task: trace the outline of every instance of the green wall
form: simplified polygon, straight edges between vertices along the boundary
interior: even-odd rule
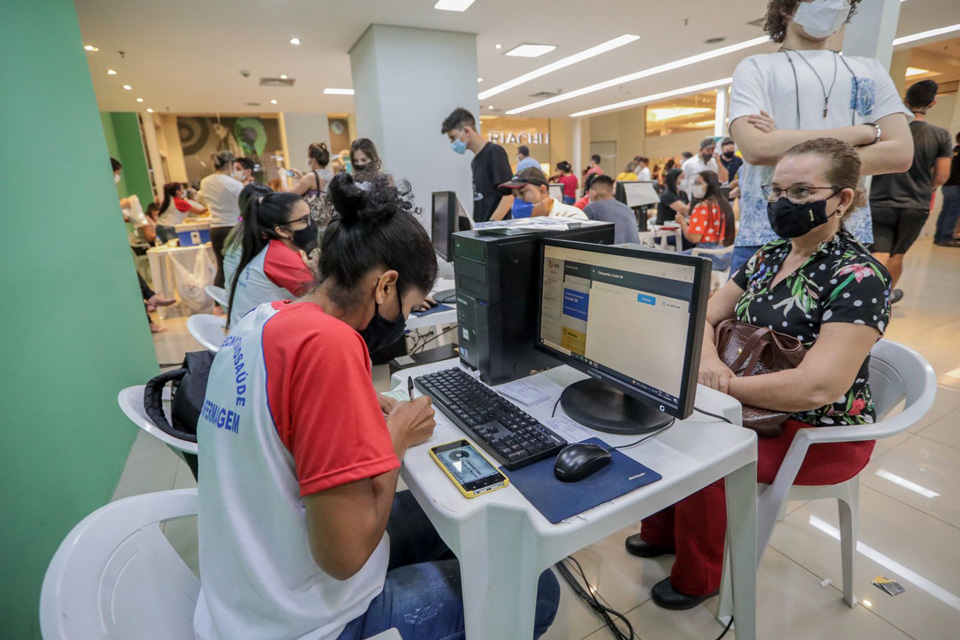
[[[109,155],[122,163],[121,182],[116,185],[118,197],[124,197],[134,194],[138,196],[143,207],[154,200],[137,114],[133,112],[101,112],[100,116]]]
[[[38,605],[41,584],[48,562],[67,532],[85,516],[110,500],[138,429],[121,414],[115,397],[123,387],[144,382],[158,370],[109,164],[107,149],[72,0],[3,0],[0,30],[0,160],[0,185],[5,243],[0,255],[0,417],[3,439],[0,472],[0,638],[39,638]],[[66,160],[67,171],[55,171]]]

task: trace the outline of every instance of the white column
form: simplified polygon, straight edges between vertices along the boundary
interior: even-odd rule
[[[381,25],[370,26],[350,50],[358,137],[371,138],[380,153],[384,170],[410,182],[418,205],[424,209],[424,225],[430,227],[431,192],[453,190],[469,215],[473,209],[473,196],[470,153],[461,156],[454,153],[446,136],[441,133],[441,124],[454,108],[463,107],[472,113],[480,127],[477,82],[476,38],[474,34]]]
[[[723,87],[716,90],[716,105],[715,110],[714,137],[721,137],[725,135],[727,114],[727,88]]]
[[[162,195],[164,185],[166,181],[163,169],[162,159],[159,152],[157,137],[157,125],[152,114],[147,112],[140,113],[143,126],[144,136],[152,170],[151,176],[155,189],[155,193]],[[147,203],[142,203],[145,207]]]
[[[843,43],[843,54],[877,58],[885,68],[889,68],[893,51],[893,47],[899,16],[901,0],[871,0],[858,3],[857,12],[850,24],[846,25]]]
[[[296,167],[304,171],[307,171],[306,162],[309,144],[323,142],[330,148],[329,122],[326,114],[316,113],[293,113],[285,112],[283,117],[286,139],[286,148],[288,156],[285,160],[287,167]],[[335,152],[331,148],[331,154]]]
[[[574,120],[573,129],[572,152],[572,169],[575,176],[580,176],[582,169],[582,160],[584,153],[583,126],[584,118],[578,118]]]

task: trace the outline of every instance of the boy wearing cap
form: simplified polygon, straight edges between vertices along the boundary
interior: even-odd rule
[[[588,220],[587,214],[577,208],[550,197],[547,178],[539,168],[527,168],[520,172],[509,181],[498,186],[501,196],[513,196],[533,205],[531,216],[545,216],[570,218],[580,220]]]

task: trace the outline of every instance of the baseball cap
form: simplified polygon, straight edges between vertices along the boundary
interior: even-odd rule
[[[707,137],[702,140],[700,144],[700,150],[710,147],[716,146],[716,143],[713,137]]]
[[[530,167],[520,172],[509,181],[499,185],[498,190],[501,195],[512,195],[513,190],[520,188],[527,184],[531,184],[539,186],[544,186],[548,185],[546,177],[540,168]]]

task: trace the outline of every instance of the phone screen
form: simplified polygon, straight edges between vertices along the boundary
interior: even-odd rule
[[[291,170],[286,170],[286,173],[288,177],[294,177],[294,172]]]
[[[434,451],[437,457],[444,466],[466,490],[473,491],[502,481],[503,475],[494,467],[469,443],[462,441],[436,447]]]

